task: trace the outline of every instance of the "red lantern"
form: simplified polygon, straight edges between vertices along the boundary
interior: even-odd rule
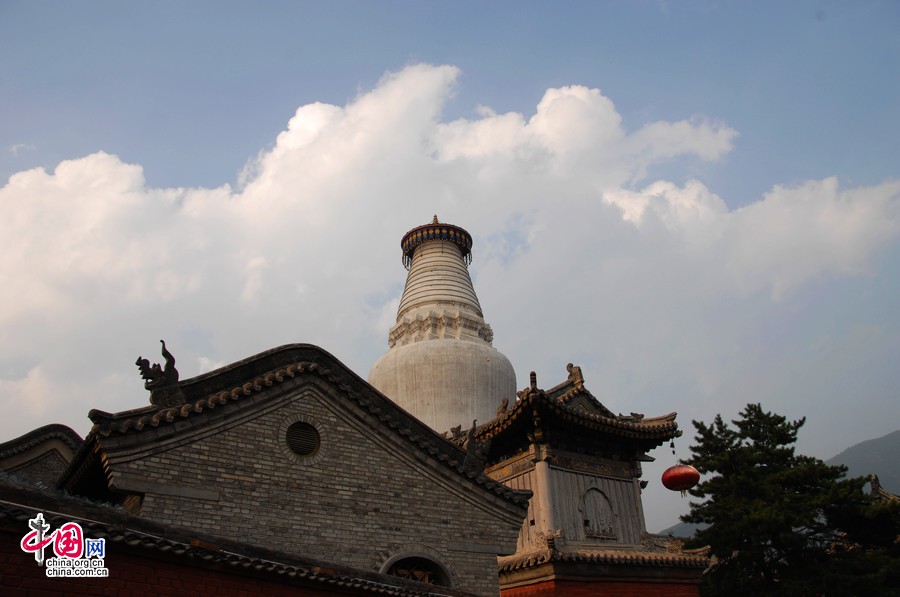
[[[700,473],[692,466],[684,464],[677,464],[667,469],[662,476],[662,483],[668,489],[674,491],[680,491],[684,497],[685,492],[695,486],[700,481]]]

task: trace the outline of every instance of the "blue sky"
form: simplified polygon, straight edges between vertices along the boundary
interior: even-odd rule
[[[527,114],[546,89],[575,83],[600,88],[615,101],[627,127],[661,119],[678,119],[698,113],[720,119],[741,132],[740,141],[725,163],[698,173],[688,164],[669,164],[662,173],[674,178],[702,174],[730,204],[750,202],[768,189],[772,181],[788,182],[838,173],[859,184],[870,184],[892,175],[900,148],[900,82],[900,8],[894,2],[568,2],[561,8],[546,2],[441,3],[437,2],[152,2],[0,2],[0,66],[2,70],[0,138],[23,148],[15,155],[3,155],[1,175],[101,149],[144,166],[149,184],[163,186],[216,185],[233,180],[249,156],[268,145],[297,106],[314,100],[342,104],[376,83],[384,72],[414,62],[456,65],[463,71],[457,96],[445,106],[447,118],[471,116],[477,104]]]
[[[116,412],[146,403],[133,358],[152,354],[164,336],[185,379],[285,342],[319,343],[363,376],[384,350],[403,282],[398,243],[404,231],[438,216],[468,229],[475,239],[472,275],[497,347],[511,359],[523,388],[532,369],[544,388],[561,382],[567,361],[581,365],[589,387],[611,410],[659,415],[675,410],[686,433],[678,452],[686,455],[693,418],[732,417],[750,400],[790,417],[809,417],[799,448],[822,458],[900,427],[898,352],[900,348],[900,166],[900,5],[894,2],[151,2],[0,2],[0,206],[7,215],[0,227],[8,248],[0,263],[0,405],[20,418],[0,423],[0,440],[49,422],[63,422],[86,434],[90,407]],[[668,526],[687,505],[650,485],[645,497],[650,530]],[[661,449],[646,478],[656,479],[671,455]]]

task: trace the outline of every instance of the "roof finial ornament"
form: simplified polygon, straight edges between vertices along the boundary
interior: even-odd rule
[[[473,420],[471,428],[467,431],[464,447],[466,451],[463,466],[466,470],[477,474],[482,473],[486,455],[490,445],[490,439],[480,442],[476,440],[477,419]]]
[[[584,380],[582,372],[580,366],[574,365],[572,363],[568,363],[566,367],[568,374],[568,380],[571,381],[577,385],[579,383],[583,385]]]
[[[156,363],[151,366],[149,360],[139,356],[135,363],[138,367],[145,382],[144,387],[151,392],[150,399],[151,404],[163,408],[183,404],[184,399],[178,386],[179,374],[175,366],[175,358],[167,349],[164,340],[159,340],[162,344],[161,353],[165,361],[164,369],[160,364]]]
[[[436,213],[431,223],[416,227],[405,234],[400,242],[403,253],[403,264],[408,270],[411,266],[414,250],[425,243],[435,241],[445,241],[457,246],[466,265],[471,263],[471,251],[473,242],[470,234],[460,227],[450,224],[439,222]]]
[[[516,392],[516,396],[519,400],[523,400],[527,397],[534,394],[544,394],[543,390],[538,388],[537,383],[536,371],[531,371],[529,377],[529,386],[521,390]]]

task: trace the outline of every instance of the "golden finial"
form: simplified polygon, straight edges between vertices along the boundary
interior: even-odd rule
[[[435,213],[432,224],[438,224],[438,218],[436,214]]]

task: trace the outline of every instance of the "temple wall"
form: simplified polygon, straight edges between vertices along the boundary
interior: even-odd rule
[[[557,528],[561,529],[563,539],[569,543],[582,543],[595,547],[602,545],[640,545],[641,534],[645,529],[640,502],[639,488],[636,480],[607,477],[584,472],[558,468],[550,466],[554,497]]]
[[[456,479],[442,477],[441,467],[403,449],[403,443],[387,445],[391,440],[347,413],[348,402],[333,399],[325,385],[309,386],[289,391],[253,411],[261,414],[203,435],[196,440],[124,462],[111,458],[112,474],[153,481],[155,485],[144,494],[139,515],[162,523],[197,529],[239,541],[367,570],[383,571],[393,558],[410,556],[427,557],[447,569],[454,587],[484,595],[498,594],[496,554],[512,552],[518,525],[490,512]],[[287,425],[295,421],[309,422],[319,430],[322,445],[312,458],[293,458],[283,436]]]
[[[576,581],[557,579],[520,587],[504,588],[501,592],[501,597],[593,597],[597,596],[610,597],[699,597],[699,582],[658,581],[624,580],[608,580]]]
[[[528,451],[487,468],[486,474],[514,489],[526,489],[533,492],[526,518],[520,531],[517,546],[519,552],[540,544],[548,534],[557,535],[572,548],[641,545],[641,534],[646,531],[638,481],[632,474],[628,463],[557,450],[537,449],[533,447]]]
[[[525,551],[529,547],[537,543],[540,527],[536,526],[537,513],[540,509],[540,497],[536,493],[529,502],[528,512],[520,530],[516,548],[517,552]],[[534,492],[534,469],[515,475],[504,480],[503,483],[511,488],[519,490],[528,490]]]

